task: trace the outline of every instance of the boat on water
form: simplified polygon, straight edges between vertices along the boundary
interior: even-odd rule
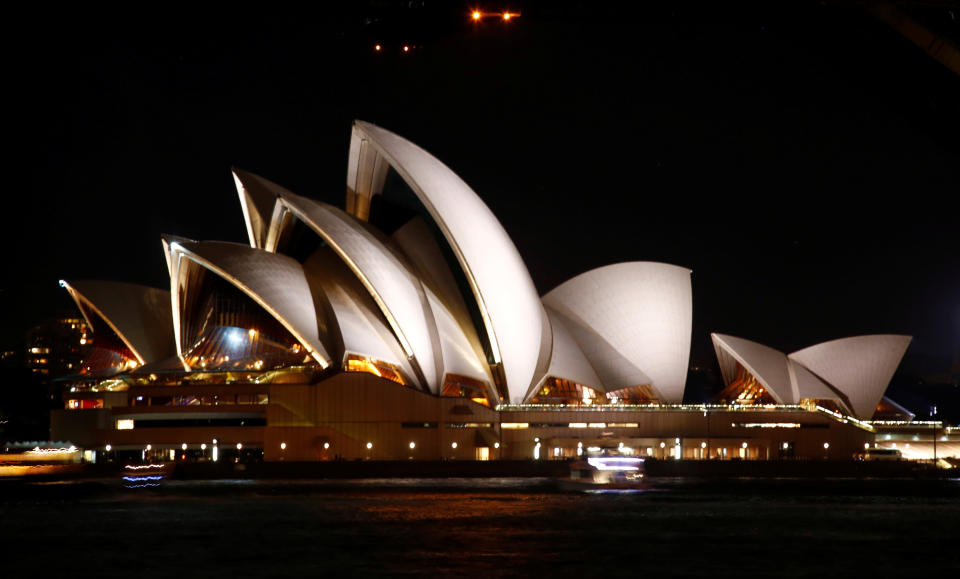
[[[564,490],[589,492],[602,491],[634,491],[648,488],[643,458],[630,456],[610,455],[601,455],[597,456],[589,456],[571,463],[569,478],[558,480],[559,487]]]
[[[121,472],[121,478],[125,487],[130,488],[157,487],[174,472],[174,464],[171,462],[163,463],[126,464]]]
[[[8,478],[57,477],[75,475],[82,471],[81,453],[75,446],[68,442],[33,441],[35,442],[8,442],[0,454],[0,478]]]

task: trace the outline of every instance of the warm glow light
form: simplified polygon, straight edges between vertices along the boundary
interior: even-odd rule
[[[829,443],[825,442],[823,446],[825,450],[826,449],[829,449]]]
[[[459,446],[458,445],[456,442],[453,442],[451,445],[452,448],[455,449]]]
[[[236,448],[238,449],[236,450],[241,450],[243,446],[242,443],[237,443]]]
[[[186,450],[187,450],[188,445],[185,443],[184,443],[181,445],[181,449],[185,451]]]
[[[482,15],[480,11],[476,11],[472,12],[472,18],[475,22],[480,20]]]
[[[207,446],[206,443],[202,443],[201,446],[201,450],[206,450]]]
[[[280,446],[281,450],[285,450],[287,446],[285,442],[281,442]]]
[[[324,449],[326,450],[330,448],[330,444],[327,442],[325,442],[323,446]]]
[[[501,448],[500,447],[500,443],[499,442],[495,442],[494,444],[494,448],[497,449]]]
[[[416,445],[415,442],[410,442],[409,444],[409,448],[412,449],[414,449]]]
[[[106,452],[110,452],[112,449],[112,445],[108,444],[106,445],[105,446],[105,450]]]
[[[370,448],[371,450],[373,446],[372,442],[368,442],[366,443],[366,447],[369,451]]]
[[[706,448],[707,445],[706,442],[702,442],[701,444],[701,448]]]
[[[514,15],[510,14],[512,13],[506,12],[503,14],[503,18],[505,21],[509,21],[512,17]]]
[[[378,52],[379,52],[382,50],[382,46],[379,44],[377,44],[374,46],[374,50]]]
[[[742,448],[746,449],[748,446],[747,442],[743,442],[742,444]]]
[[[152,450],[152,446],[151,444],[147,444],[145,448],[146,448],[147,452],[148,451]]]
[[[402,49],[404,53],[405,52],[409,52],[410,49],[408,45],[404,45]]]

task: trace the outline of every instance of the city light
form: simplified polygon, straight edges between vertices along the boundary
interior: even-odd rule
[[[281,450],[285,450],[287,446],[288,445],[284,442],[281,442],[280,446]]]
[[[415,442],[410,442],[409,445],[409,447],[411,450],[415,448],[416,446]]]

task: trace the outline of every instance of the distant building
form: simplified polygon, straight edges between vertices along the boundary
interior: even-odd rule
[[[24,364],[30,371],[52,379],[79,373],[86,357],[93,348],[93,335],[85,320],[78,315],[57,317],[33,328],[27,334],[24,356]]]

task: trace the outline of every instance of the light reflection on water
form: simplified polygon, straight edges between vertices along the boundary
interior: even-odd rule
[[[0,537],[9,553],[28,552],[40,541],[58,545],[58,557],[42,561],[55,575],[94,565],[99,576],[169,577],[172,572],[218,577],[316,574],[393,575],[435,573],[472,576],[568,576],[655,573],[673,576],[702,576],[708,567],[713,576],[767,575],[774,568],[780,576],[887,574],[902,562],[904,569],[955,570],[955,559],[942,540],[959,532],[960,502],[955,483],[926,487],[922,481],[853,481],[812,484],[793,481],[665,481],[655,492],[583,494],[556,492],[547,479],[407,479],[250,481],[242,479],[210,481],[164,481],[162,488],[126,490],[119,486],[77,487],[71,495],[70,486],[25,488],[4,487],[0,499],[4,520]],[[11,573],[22,563],[13,558]],[[882,544],[885,557],[874,557]]]

